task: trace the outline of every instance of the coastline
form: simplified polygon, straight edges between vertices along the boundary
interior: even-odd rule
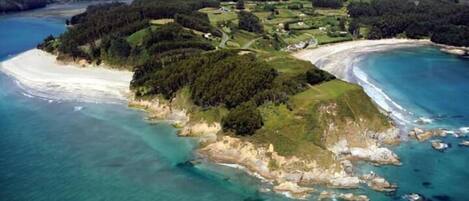
[[[126,101],[130,93],[129,88],[129,84],[132,78],[132,72],[128,71],[121,71],[95,66],[84,68],[74,64],[61,64],[57,62],[55,56],[38,49],[32,49],[8,59],[0,63],[0,70],[6,74],[15,78],[23,89],[32,95],[52,99],[67,99],[78,100],[88,102],[101,102],[101,100],[108,102],[121,102]]]
[[[428,40],[398,39],[382,39],[380,40],[359,40],[320,46],[318,48],[302,50],[291,54],[296,58],[309,61],[321,69],[325,70],[339,78],[349,82],[354,82],[352,74],[353,64],[356,60],[355,59],[370,52],[383,51],[405,47],[411,47],[427,45],[431,45],[435,44]]]
[[[211,123],[191,121],[191,113],[183,108],[174,107],[170,101],[162,101],[157,98],[146,100],[139,100],[130,95],[129,84],[133,73],[126,71],[121,71],[92,66],[84,68],[74,64],[62,64],[57,62],[55,56],[37,49],[33,49],[20,54],[1,63],[0,70],[13,77],[23,86],[41,93],[32,95],[39,96],[46,94],[46,98],[54,98],[58,93],[62,99],[70,99],[84,101],[103,100],[108,104],[110,99],[124,102],[129,102],[129,106],[143,109],[147,112],[150,118],[168,120],[181,128],[179,136],[199,137],[201,145],[197,152],[201,158],[205,158],[212,162],[238,165],[254,175],[263,177],[273,182],[273,191],[296,198],[306,198],[315,190],[308,186],[316,184],[324,185],[333,189],[352,188],[357,188],[363,183],[379,191],[385,191],[394,186],[383,179],[381,183],[370,183],[368,179],[363,179],[361,175],[355,175],[351,170],[353,161],[366,161],[378,165],[400,165],[399,159],[390,149],[381,146],[389,139],[395,140],[397,135],[394,128],[382,133],[364,133],[369,140],[364,147],[355,147],[345,142],[338,142],[332,147],[328,147],[328,151],[333,152],[337,160],[333,167],[323,167],[314,160],[303,161],[296,157],[285,157],[277,154],[272,145],[255,145],[242,139],[233,137],[216,135],[221,129],[220,123]],[[345,195],[356,199],[367,200],[366,196],[360,195]],[[346,196],[328,192],[323,192],[324,196]],[[273,163],[277,164],[278,168],[273,168]]]
[[[328,72],[343,80],[360,85],[364,90],[372,99],[382,112],[383,112],[393,119],[397,126],[404,132],[402,137],[406,137],[407,133],[404,131],[410,129],[417,125],[414,125],[411,119],[407,118],[412,115],[403,107],[394,101],[367,76],[363,71],[355,65],[370,52],[378,52],[401,48],[434,45],[441,47],[428,40],[398,39],[382,39],[380,40],[360,40],[334,44],[323,46],[313,49],[307,49],[291,54],[296,58],[309,61],[319,68]]]

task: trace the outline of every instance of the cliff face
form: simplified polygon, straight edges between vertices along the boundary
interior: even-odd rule
[[[359,86],[336,80],[321,84],[291,97],[288,104],[266,104],[260,107],[261,114],[265,125],[253,135],[242,137],[221,132],[219,121],[224,112],[202,113],[198,107],[193,105],[189,98],[187,89],[182,90],[170,101],[156,97],[131,101],[130,105],[144,109],[149,112],[149,117],[155,119],[163,119],[171,122],[177,127],[181,128],[179,135],[184,136],[204,136],[205,141],[197,153],[202,157],[218,163],[234,164],[243,166],[245,170],[266,180],[272,182],[274,191],[287,194],[296,198],[305,198],[315,191],[308,186],[315,184],[320,184],[333,188],[357,188],[362,184],[368,185],[372,189],[380,191],[393,191],[395,186],[377,175],[358,175],[353,170],[354,162],[359,160],[368,162],[378,165],[400,165],[399,158],[389,149],[382,145],[398,143],[398,130],[389,123],[389,119],[380,112]],[[360,201],[362,196],[357,197]]]
[[[359,160],[366,161],[378,165],[400,165],[399,158],[389,149],[382,146],[386,144],[393,144],[398,142],[398,130],[391,125],[388,120],[375,106],[360,87],[339,81],[335,81],[316,86],[292,97],[288,105],[267,105],[260,108],[266,125],[251,137],[219,136],[217,140],[201,148],[199,153],[213,161],[221,163],[237,164],[243,166],[252,173],[272,182],[276,191],[283,192],[288,191],[293,197],[302,198],[313,190],[307,187],[313,184],[320,184],[335,188],[358,188],[361,183],[367,184],[373,189],[381,191],[391,191],[396,187],[379,176],[371,177],[362,177],[353,171],[354,162]]]

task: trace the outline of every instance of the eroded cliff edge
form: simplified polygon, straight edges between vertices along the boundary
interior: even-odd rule
[[[359,175],[354,170],[355,161],[366,161],[376,165],[400,165],[399,158],[385,146],[399,143],[398,129],[394,127],[385,114],[381,113],[359,86],[336,80],[318,85],[310,86],[307,90],[291,97],[287,104],[264,104],[260,109],[264,122],[264,126],[251,136],[240,137],[229,132],[224,132],[221,128],[220,121],[223,111],[205,111],[192,104],[187,96],[187,91],[182,90],[170,101],[157,97],[141,99],[135,99],[130,102],[131,106],[144,109],[149,112],[149,117],[153,119],[162,119],[171,121],[175,127],[180,127],[180,136],[198,136],[203,138],[198,154],[201,158],[224,164],[234,164],[259,177],[273,184],[273,190],[297,198],[307,198],[314,190],[311,186],[317,184],[323,185],[333,188],[357,188],[362,184],[366,184],[372,189],[379,191],[393,191],[397,187],[378,175]],[[348,196],[353,200],[367,200],[366,196],[344,195],[334,195],[335,197]],[[321,196],[333,195],[330,192],[321,192]]]

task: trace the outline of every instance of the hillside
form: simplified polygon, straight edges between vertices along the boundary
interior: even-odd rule
[[[52,36],[46,38],[39,48],[58,55],[59,60],[70,62],[104,63],[117,68],[129,69],[135,71],[131,84],[134,96],[130,102],[131,106],[148,110],[150,118],[169,120],[179,129],[181,136],[198,136],[208,140],[201,144],[200,155],[218,162],[245,165],[249,170],[270,178],[280,187],[287,181],[295,185],[316,183],[341,187],[358,187],[359,178],[346,170],[351,160],[366,160],[376,164],[399,164],[398,158],[388,149],[380,147],[383,143],[392,142],[396,137],[388,118],[380,112],[359,86],[338,80],[332,75],[319,69],[310,63],[291,57],[288,51],[334,42],[352,40],[352,35],[345,31],[346,13],[343,9],[315,8],[308,1],[279,2],[271,4],[250,2],[243,5],[244,9],[237,9],[240,5],[210,0],[173,1],[155,0],[136,0],[132,4],[114,3],[90,6],[86,12],[75,16],[66,22],[70,25],[67,32],[56,38]],[[355,149],[360,153],[374,153],[370,154],[353,155],[348,149]],[[247,160],[238,161],[234,154]]]

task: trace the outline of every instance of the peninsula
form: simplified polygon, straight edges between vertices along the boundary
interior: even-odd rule
[[[41,50],[31,50],[2,63],[1,69],[19,80],[22,84],[39,89],[67,91],[71,93],[102,94],[119,98],[128,97],[130,106],[145,109],[152,119],[167,120],[180,129],[179,136],[199,137],[200,143],[197,160],[208,160],[241,168],[271,183],[274,191],[296,198],[306,198],[312,193],[325,198],[337,197],[348,200],[369,200],[365,195],[336,194],[326,191],[318,192],[311,187],[318,184],[332,188],[359,188],[362,183],[375,191],[392,192],[398,187],[379,175],[356,173],[354,167],[357,161],[363,161],[376,165],[400,165],[399,157],[387,147],[399,143],[399,132],[389,116],[370,99],[359,85],[349,83],[351,64],[354,59],[367,52],[406,46],[429,45],[433,42],[454,46],[468,46],[468,21],[457,21],[459,17],[467,16],[468,7],[453,2],[443,4],[435,0],[421,2],[420,7],[414,8],[412,3],[402,0],[400,7],[392,0],[353,1],[345,3],[340,0],[286,1],[263,3],[255,1],[220,2],[213,0],[135,0],[130,4],[112,3],[89,6],[85,13],[71,17],[68,31],[58,37],[49,36],[37,47]],[[443,20],[431,17],[422,24],[418,17],[425,17],[428,10],[433,14],[449,14]],[[400,11],[403,16],[398,19],[390,17],[388,12]],[[446,23],[445,29],[431,23]],[[395,5],[392,11],[386,9],[390,4]],[[420,11],[420,16],[410,15]],[[60,66],[58,62],[70,64]]]

